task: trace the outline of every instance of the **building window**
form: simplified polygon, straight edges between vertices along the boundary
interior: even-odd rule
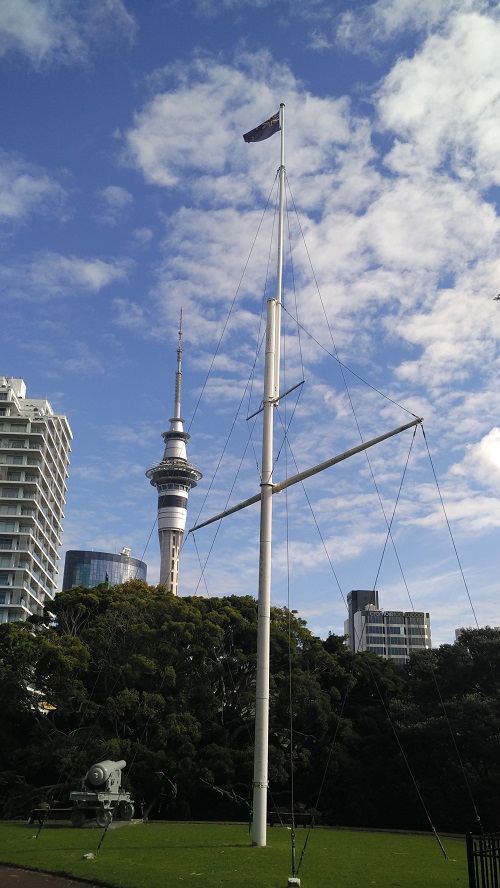
[[[0,573],[0,586],[6,586],[10,585],[10,575],[7,573]]]
[[[7,472],[7,480],[10,481],[20,481],[21,479],[21,472],[19,471],[13,471],[11,470]]]
[[[414,613],[406,613],[406,619],[407,623],[422,625],[424,623],[424,612],[416,612]],[[428,618],[429,616],[427,613],[425,616]]]

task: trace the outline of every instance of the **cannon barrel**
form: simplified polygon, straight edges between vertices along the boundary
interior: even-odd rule
[[[86,778],[90,784],[97,787],[102,785],[110,778],[112,774],[118,770],[122,770],[126,765],[126,761],[122,760],[117,761],[105,760],[93,765],[87,773]]]

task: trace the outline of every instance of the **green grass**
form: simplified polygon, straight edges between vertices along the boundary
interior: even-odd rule
[[[268,830],[268,845],[264,848],[251,848],[247,826],[240,824],[136,823],[108,830],[96,859],[83,860],[84,853],[96,852],[103,830],[47,825],[35,840],[38,828],[17,822],[0,824],[0,862],[52,872],[128,888],[242,888],[287,888],[288,879],[292,874],[290,829],[274,828]],[[449,859],[444,857],[435,839],[431,837],[327,830],[319,829],[312,830],[299,874],[302,888],[452,888],[465,888],[467,881],[465,841],[449,839],[442,841]],[[301,828],[297,832],[296,861],[297,865],[307,831]]]

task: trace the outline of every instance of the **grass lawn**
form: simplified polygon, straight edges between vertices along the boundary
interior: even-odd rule
[[[247,826],[242,824],[134,823],[108,830],[97,857],[92,860],[83,860],[84,853],[95,852],[103,833],[101,829],[76,829],[69,826],[46,825],[36,840],[37,827],[16,823],[0,823],[0,862],[58,873],[128,888],[279,888],[287,888],[288,879],[292,874],[290,830],[276,827],[268,830],[268,845],[264,848],[252,848]],[[465,841],[448,839],[442,841],[449,859],[445,859],[435,839],[430,837],[326,830],[318,828],[312,831],[299,873],[302,888],[370,888],[464,888],[468,885]],[[296,861],[298,865],[307,830],[297,829]]]

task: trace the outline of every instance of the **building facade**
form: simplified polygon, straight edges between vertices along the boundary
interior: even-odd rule
[[[106,582],[110,585],[117,585],[133,579],[147,580],[147,566],[143,561],[130,557],[130,549],[124,547],[119,554],[79,550],[70,550],[66,552],[62,591],[78,586],[83,586],[90,588]]]
[[[348,644],[351,650],[358,650],[356,639],[354,617],[356,613],[363,612],[370,606],[377,608],[379,607],[378,590],[352,590],[347,594],[348,617],[344,625],[344,632],[348,639]]]
[[[349,616],[345,623],[344,629],[350,649],[356,652],[371,651],[386,659],[390,659],[402,664],[406,663],[412,652],[431,648],[431,630],[429,613],[413,611],[409,612],[383,610],[378,607],[378,593],[374,591],[354,590],[348,596]]]
[[[27,398],[25,382],[19,378],[0,376],[0,622],[22,621],[31,615],[42,615],[45,604],[53,600],[56,593],[59,556],[68,472],[71,432],[66,416],[55,414],[47,400]]]
[[[177,369],[175,383],[174,417],[170,421],[170,429],[162,433],[165,445],[163,457],[159,463],[147,470],[146,475],[158,493],[158,531],[161,561],[160,568],[160,583],[165,585],[174,595],[178,595],[179,559],[181,546],[186,524],[188,497],[190,491],[203,476],[197,468],[188,462],[186,444],[190,436],[184,429],[184,422],[181,417],[182,357],[182,315],[177,352]]]

